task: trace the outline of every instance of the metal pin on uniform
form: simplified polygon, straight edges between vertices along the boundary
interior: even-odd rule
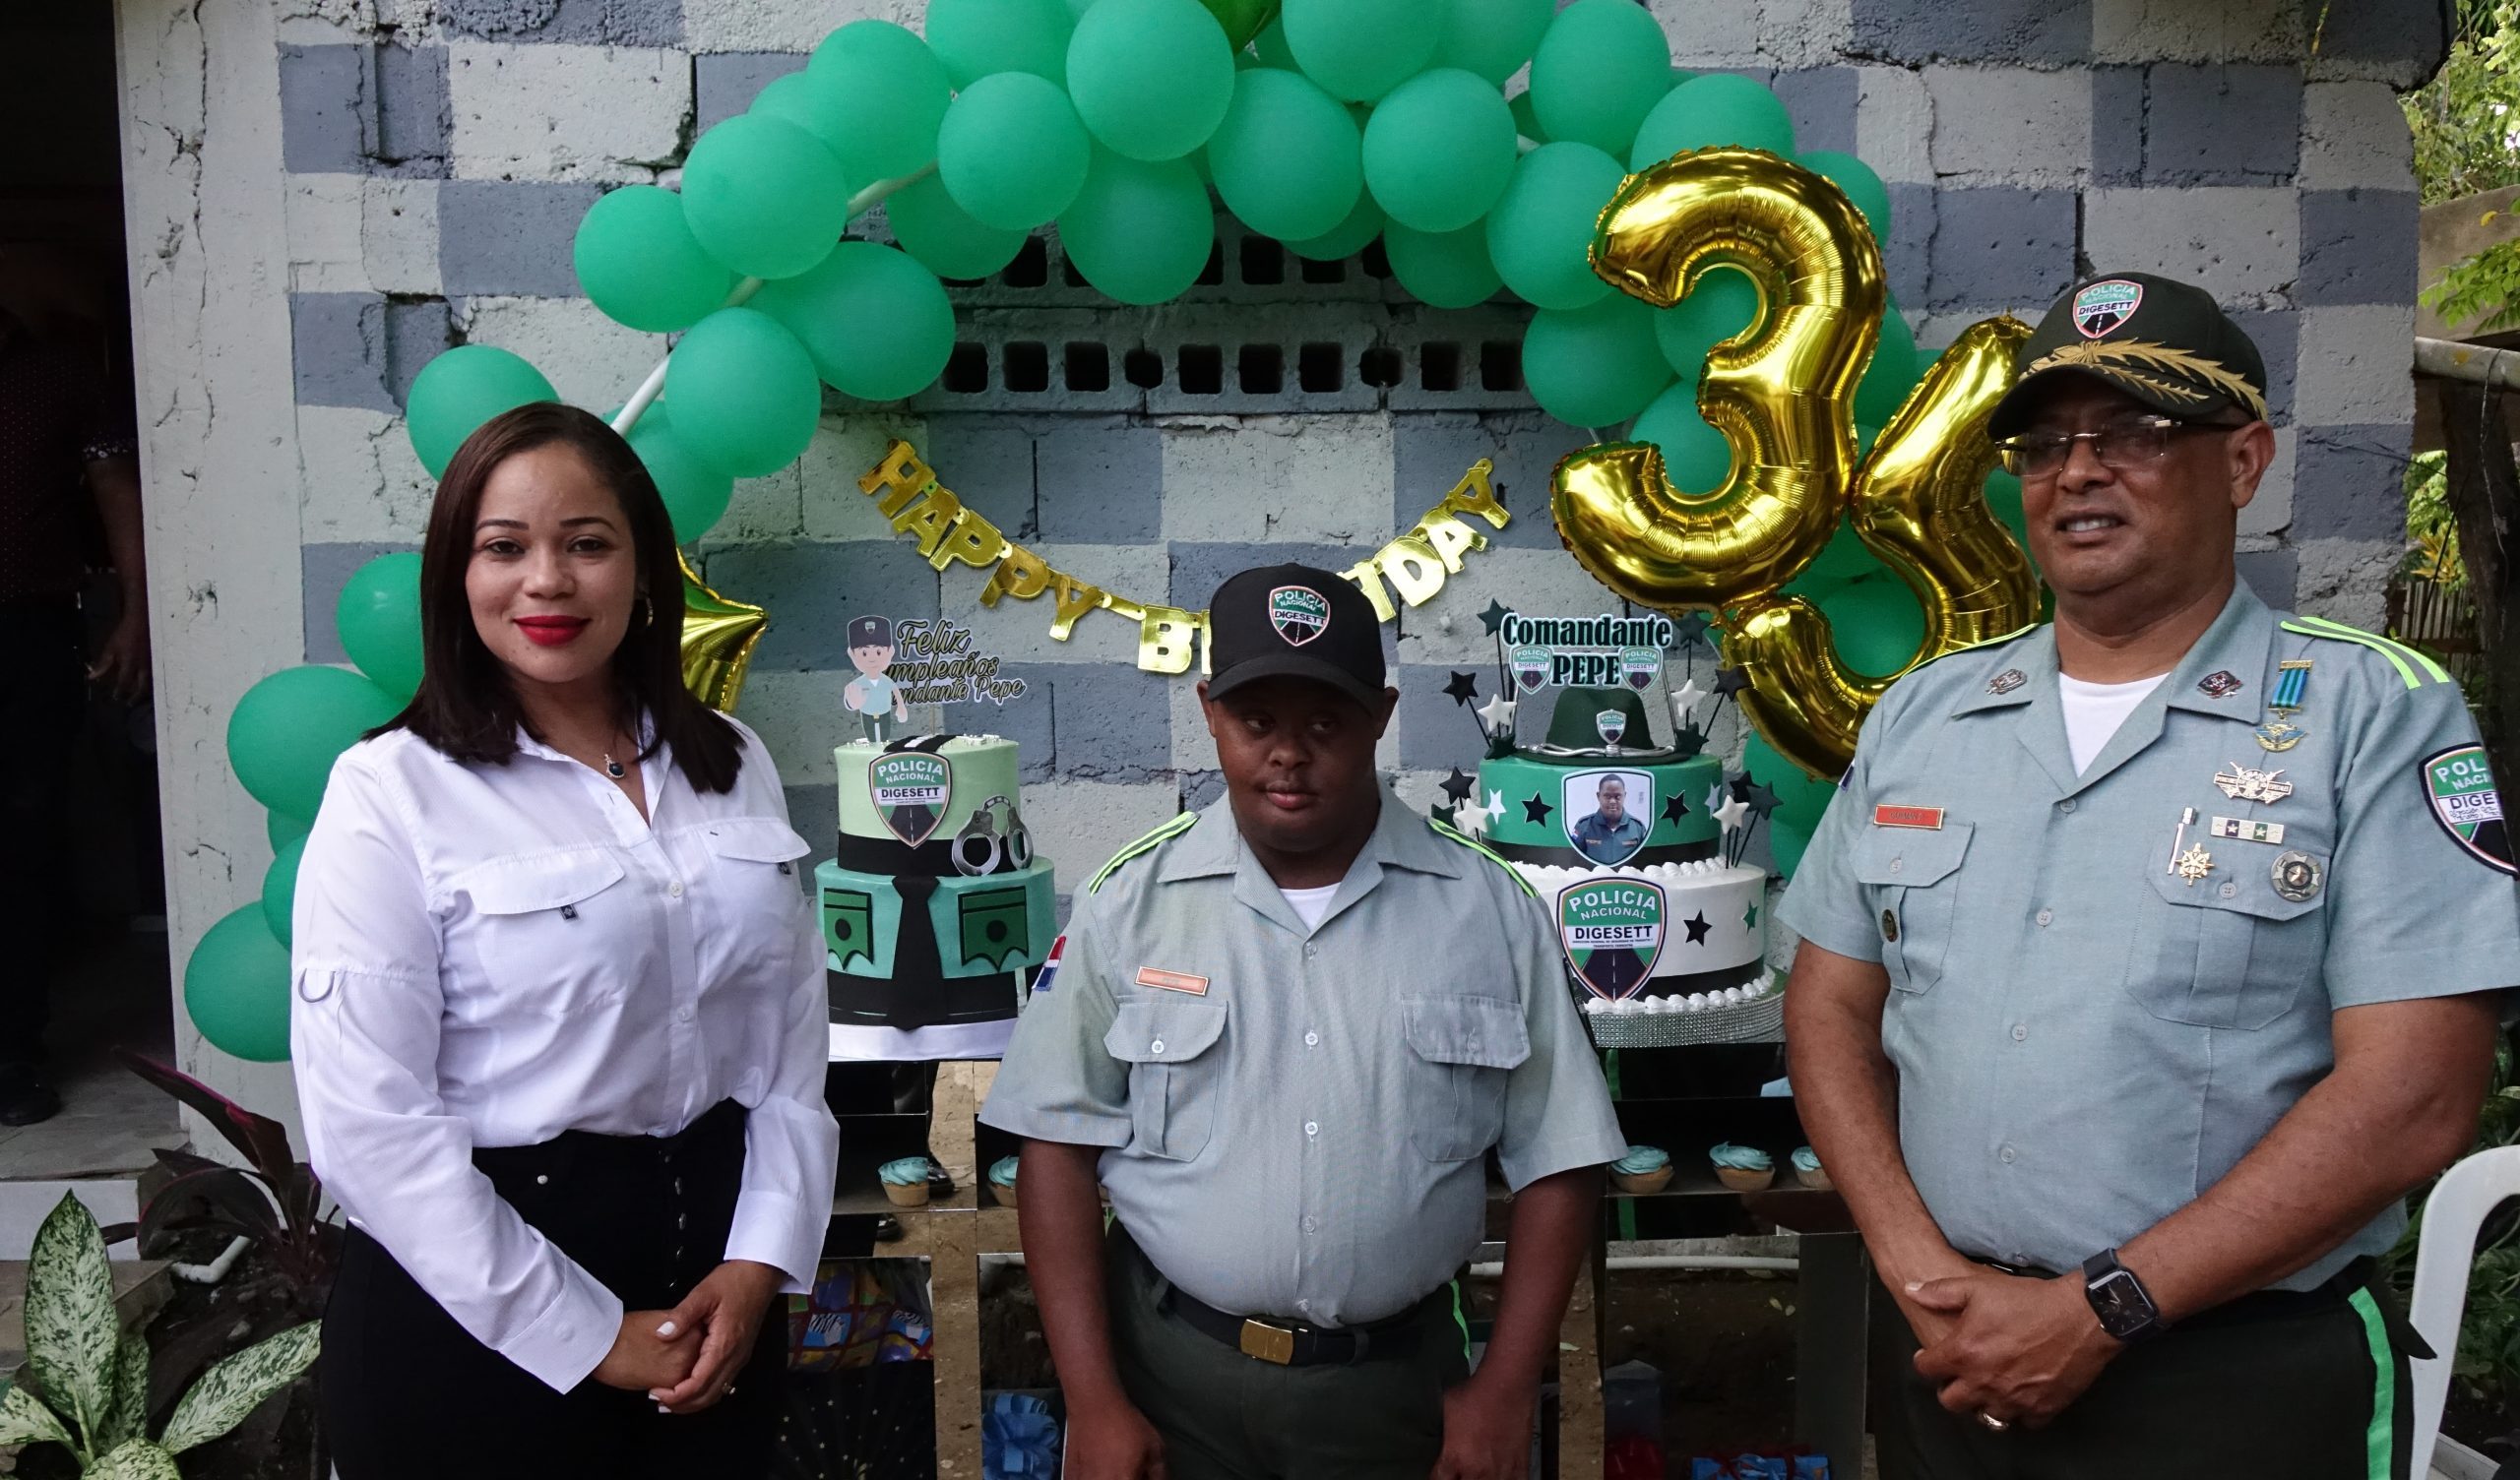
[[[2165,870],[2166,874],[2176,875],[2178,871],[2178,860],[2182,852],[2185,829],[2196,821],[2197,813],[2193,807],[2183,809],[2171,853],[2171,861]]]

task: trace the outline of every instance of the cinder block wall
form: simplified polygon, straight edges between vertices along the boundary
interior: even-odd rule
[[[822,836],[833,823],[829,747],[842,733],[843,620],[864,609],[968,622],[1035,687],[1016,707],[947,716],[1026,743],[1028,819],[1058,856],[1063,885],[1217,782],[1190,683],[1135,671],[1133,628],[1105,615],[1051,643],[1045,602],[980,609],[975,574],[934,575],[870,513],[852,481],[895,434],[916,441],[952,489],[1065,569],[1135,597],[1199,607],[1225,573],[1290,555],[1343,567],[1416,518],[1478,457],[1493,457],[1515,523],[1442,596],[1390,630],[1404,701],[1385,758],[1418,799],[1477,739],[1439,688],[1446,668],[1487,655],[1476,612],[1491,597],[1537,609],[1596,610],[1612,603],[1558,547],[1544,511],[1547,468],[1586,437],[1542,415],[1482,346],[1517,340],[1517,309],[1428,312],[1353,261],[1331,281],[1302,281],[1228,237],[1223,279],[1161,312],[1120,311],[1065,279],[1053,250],[1035,288],[999,281],[961,291],[968,377],[900,407],[835,405],[799,467],[746,484],[701,555],[710,582],[774,613],[741,711],[770,738],[801,830]],[[2242,526],[2247,578],[2272,599],[2372,625],[2401,536],[2418,204],[2395,92],[2426,74],[2443,48],[2442,17],[2427,0],[2318,4],[2171,0],[1653,0],[1682,65],[1768,79],[1793,107],[1804,147],[1856,151],[1890,180],[1899,219],[1887,253],[1895,294],[1931,347],[1991,313],[2034,315],[2081,271],[2136,268],[2202,280],[2245,320],[2272,368],[2280,462]],[[741,107],[834,25],[868,13],[918,24],[914,0],[323,0],[277,23],[284,216],[303,645],[262,659],[340,661],[329,613],[344,577],[373,553],[415,545],[430,495],[396,409],[419,365],[451,342],[493,342],[526,353],[580,404],[617,405],[662,350],[663,339],[613,327],[577,294],[568,262],[574,223],[603,188],[669,175],[698,129]],[[1242,375],[1242,346],[1277,346],[1283,388]],[[1069,375],[1067,345],[1102,346],[1105,383]],[[1335,377],[1297,375],[1305,345],[1337,344]],[[1370,384],[1364,353],[1396,350],[1397,383]],[[1010,370],[1008,344],[1041,345],[1048,370]],[[1123,356],[1151,350],[1158,383],[1132,384]],[[1214,389],[1197,385],[1202,350],[1222,364]],[[213,735],[223,711],[181,718]]]

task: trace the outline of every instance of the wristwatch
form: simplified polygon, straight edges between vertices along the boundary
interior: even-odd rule
[[[2104,1330],[2114,1339],[2131,1344],[2167,1329],[2152,1299],[2138,1277],[2118,1262],[2114,1248],[2093,1255],[2083,1265],[2086,1296]]]

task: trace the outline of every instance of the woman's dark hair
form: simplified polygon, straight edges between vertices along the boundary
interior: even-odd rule
[[[652,477],[634,451],[603,420],[578,407],[537,401],[499,414],[475,430],[455,453],[438,487],[424,540],[419,584],[425,675],[409,707],[375,733],[406,728],[442,753],[460,761],[503,765],[517,754],[516,731],[527,722],[508,677],[475,629],[465,585],[484,487],[495,469],[513,455],[560,445],[574,450],[618,500],[625,515],[643,599],[611,660],[621,725],[634,734],[641,709],[653,717],[654,735],[643,762],[664,744],[697,791],[730,791],[740,767],[740,743],[733,726],[685,688],[681,675],[682,575],[669,516]]]

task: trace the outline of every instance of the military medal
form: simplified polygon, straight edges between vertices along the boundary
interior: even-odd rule
[[[2188,847],[2174,860],[2174,872],[2189,888],[2209,876],[2214,866],[2210,853],[2200,844]]]
[[[1986,692],[1998,696],[2006,695],[2024,686],[2028,681],[2027,675],[2021,670],[2015,668],[2004,670],[1990,679],[1986,687]]]
[[[2214,783],[2231,799],[2271,805],[2290,796],[2295,788],[2291,782],[2282,779],[2283,770],[2257,770],[2242,767],[2236,762],[2214,776]]]
[[[2271,876],[2276,893],[2288,901],[2303,902],[2317,895],[2323,884],[2323,871],[2318,861],[2306,853],[2297,850],[2288,850],[2279,856],[2272,865]]]
[[[2290,721],[2300,709],[2313,659],[2287,659],[2280,662],[2276,687],[2269,704],[2270,718],[2253,732],[2261,747],[2273,754],[2291,750],[2306,737],[2306,732]]]
[[[2199,680],[2197,688],[2210,698],[2220,700],[2240,692],[2244,687],[2243,681],[2228,670],[2219,670]]]
[[[2282,843],[2286,832],[2284,824],[2216,816],[2210,821],[2209,835],[2219,838],[2252,841],[2278,845]]]

